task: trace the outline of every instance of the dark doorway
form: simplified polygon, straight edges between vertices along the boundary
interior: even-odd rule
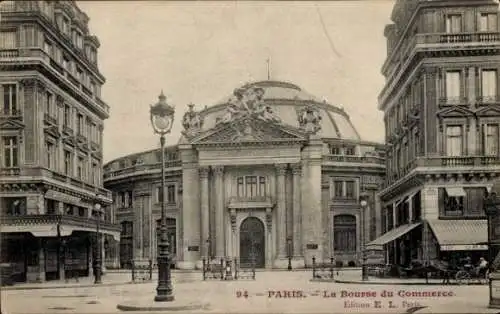
[[[253,260],[255,263],[255,268],[265,268],[265,231],[263,223],[258,218],[254,217],[247,217],[242,223],[240,227],[240,264],[250,264]]]

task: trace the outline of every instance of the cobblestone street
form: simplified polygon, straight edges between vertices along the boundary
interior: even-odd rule
[[[311,272],[258,272],[256,281],[201,281],[201,273],[174,273],[174,292],[177,300],[195,300],[210,304],[209,308],[197,312],[214,313],[276,313],[280,312],[295,313],[344,313],[348,312],[369,313],[405,313],[409,309],[419,306],[428,307],[420,311],[424,313],[460,312],[465,313],[498,313],[500,310],[487,309],[488,297],[488,286],[422,286],[400,285],[395,286],[379,285],[344,284],[324,282],[310,282]],[[5,314],[26,313],[114,313],[120,312],[116,307],[118,303],[128,300],[148,300],[154,297],[156,282],[141,284],[121,284],[113,286],[75,287],[60,289],[51,288],[30,290],[2,290],[2,306]],[[416,293],[441,293],[443,296],[409,297],[402,297],[401,294]],[[393,297],[383,297],[383,291],[394,293]],[[350,271],[349,277],[355,276],[358,271]]]

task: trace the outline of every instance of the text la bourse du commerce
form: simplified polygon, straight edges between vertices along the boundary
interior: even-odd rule
[[[358,307],[365,308],[369,307],[378,308],[382,308],[387,307],[392,308],[403,307],[407,308],[421,306],[418,302],[412,300],[416,299],[447,298],[455,296],[454,291],[438,290],[422,290],[424,291],[414,290],[403,289],[399,290],[363,291],[338,290],[340,291],[318,290],[309,293],[301,290],[269,290],[264,294],[258,294],[271,298],[279,299],[284,298],[288,299],[312,297],[316,297],[330,299],[343,299],[344,308],[354,308]],[[236,296],[245,298],[249,296],[244,292],[239,291]]]

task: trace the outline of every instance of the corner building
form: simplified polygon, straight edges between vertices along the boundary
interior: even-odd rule
[[[233,94],[219,103],[196,112],[191,104],[182,118],[183,132],[177,145],[168,147],[166,153],[167,179],[165,199],[161,200],[161,155],[159,149],[122,157],[105,165],[105,187],[113,191],[115,217],[122,225],[120,256],[121,264],[125,267],[137,259],[156,259],[156,228],[159,222],[161,201],[166,202],[168,231],[176,266],[183,269],[199,268],[203,258],[237,258],[242,262],[247,262],[253,258],[258,268],[285,268],[290,254],[294,268],[311,264],[313,256],[319,261],[333,257],[345,264],[359,264],[362,220],[359,198],[362,194],[369,199],[365,213],[366,239],[374,239],[380,231],[380,225],[376,223],[379,210],[375,196],[385,173],[384,145],[362,141],[344,110],[317,99],[294,84],[276,81],[260,81],[238,87]]]
[[[385,185],[379,195],[382,203],[382,221],[384,236],[371,243],[373,249],[377,246],[385,251],[387,263],[406,265],[413,259],[427,261],[446,258],[450,260],[471,255],[474,262],[487,254],[487,224],[483,209],[484,196],[500,172],[499,145],[500,101],[498,94],[500,63],[500,34],[498,30],[498,3],[486,0],[469,1],[451,0],[421,1],[400,1],[395,2],[392,14],[393,24],[387,25],[385,32],[387,40],[387,58],[382,69],[386,83],[379,97],[379,109],[384,111],[387,148],[387,175]]]
[[[54,279],[63,279],[68,275],[88,276],[92,274],[92,261],[97,253],[96,230],[97,217],[101,218],[102,247],[118,255],[119,226],[113,225],[114,217],[110,215],[111,192],[103,188],[102,171],[102,136],[104,120],[109,117],[109,107],[101,98],[100,90],[105,80],[99,71],[97,61],[98,39],[89,33],[87,15],[79,9],[73,1],[1,1],[0,6],[1,23],[0,28],[0,168],[1,262],[10,264],[16,281],[42,281]],[[101,204],[103,213],[94,212],[96,201]],[[113,265],[113,254],[106,253],[106,262]]]

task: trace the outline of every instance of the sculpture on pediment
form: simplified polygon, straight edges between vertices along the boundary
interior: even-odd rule
[[[233,95],[234,95],[228,102],[224,115],[219,119],[218,123],[227,123],[241,116],[248,115],[253,115],[268,121],[277,121],[280,119],[273,114],[272,110],[263,102],[263,98],[265,91],[259,87],[253,87],[245,89],[239,88],[234,90]]]
[[[310,105],[299,111],[298,115],[298,119],[299,125],[305,132],[313,134],[317,133],[321,128],[320,124],[322,119],[319,110],[315,107]]]
[[[190,104],[188,105],[189,109],[184,115],[182,120],[182,124],[184,128],[184,132],[188,133],[193,134],[200,131],[203,125],[203,118],[200,113],[196,111],[193,109],[194,105]]]

